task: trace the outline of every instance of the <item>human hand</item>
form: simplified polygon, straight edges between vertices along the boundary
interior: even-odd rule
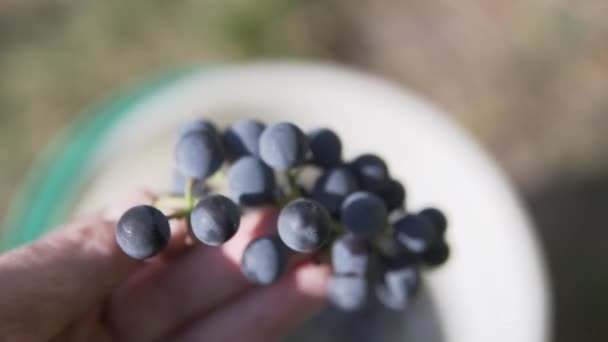
[[[116,221],[124,210],[136,204],[152,203],[152,197],[142,192],[110,211],[70,223],[53,231],[37,241],[0,256],[0,341],[118,341],[271,341],[278,340],[323,306],[329,269],[326,265],[318,265],[305,261],[297,265],[284,278],[269,286],[259,287],[249,283],[242,274],[239,266],[242,253],[249,241],[275,228],[277,211],[269,208],[244,216],[238,233],[227,243],[220,247],[202,246],[186,247],[184,243],[185,231],[183,224],[173,226],[171,243],[163,254],[145,261],[134,260],[124,255],[115,242]]]

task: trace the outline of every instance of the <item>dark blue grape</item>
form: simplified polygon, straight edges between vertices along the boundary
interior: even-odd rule
[[[394,225],[396,239],[411,252],[419,255],[425,252],[428,247],[433,243],[436,237],[435,228],[426,220],[417,215],[409,214],[398,220]]]
[[[178,138],[180,138],[186,134],[195,131],[208,131],[217,136],[218,135],[218,131],[215,125],[211,121],[203,119],[194,120],[187,123],[182,126],[178,129]]]
[[[259,159],[252,156],[247,156],[239,159],[232,165],[228,172],[228,190],[233,200],[242,205],[249,206],[256,206],[270,203],[274,201],[275,179],[272,170]]]
[[[198,240],[208,245],[215,246],[221,245],[233,237],[238,229],[240,222],[240,214],[239,209],[235,203],[226,197],[218,194],[214,194],[206,197],[199,201],[192,211],[190,217],[190,223],[194,234]]]
[[[308,135],[309,145],[313,163],[324,168],[331,168],[340,165],[342,161],[342,145],[340,139],[332,130],[325,128],[312,130]]]
[[[192,131],[180,137],[175,148],[176,165],[179,172],[186,177],[191,177],[197,179],[205,179],[220,168],[224,159],[222,146],[218,136],[208,131]]]
[[[185,194],[186,180],[184,176],[177,170],[174,170],[172,177],[171,194],[178,196],[182,196]],[[193,196],[198,197],[202,197],[206,192],[205,186],[201,180],[195,180],[193,184]]]
[[[421,257],[423,262],[428,266],[434,267],[445,263],[449,259],[450,251],[448,244],[442,240],[438,240],[430,245],[428,249],[423,253]]]
[[[329,279],[328,286],[328,299],[332,304],[341,310],[351,312],[360,310],[364,308],[368,301],[369,293],[369,286],[368,281],[365,277],[355,276],[350,276],[334,275]]]
[[[388,211],[391,212],[396,209],[403,208],[405,199],[405,190],[402,184],[394,179],[390,179],[380,190],[375,193],[384,200]]]
[[[360,186],[364,190],[374,192],[379,191],[389,182],[390,178],[388,169],[384,161],[378,156],[371,154],[365,154],[358,157],[349,164],[350,167],[356,176]]]
[[[383,231],[387,223],[387,211],[385,205],[382,200],[375,195],[369,192],[359,191],[348,196],[344,201],[341,208],[341,222],[345,225],[347,229],[359,238],[369,238]]]
[[[260,155],[264,162],[273,168],[280,171],[286,171],[304,162],[308,149],[308,145],[307,138],[299,128],[291,123],[282,122],[272,125],[265,129],[260,138]]]
[[[360,239],[351,234],[346,234],[335,241],[332,246],[331,259],[334,273],[341,275],[353,275],[364,276],[367,272],[369,264],[371,250],[368,240]]]
[[[429,221],[434,227],[436,231],[438,237],[442,237],[444,235],[447,228],[447,219],[445,215],[439,210],[435,208],[426,208],[419,213],[419,216]]]
[[[308,199],[300,198],[289,203],[281,210],[278,220],[278,231],[281,238],[286,245],[292,249],[299,252],[311,252],[319,248],[329,237],[331,230],[331,220],[329,214],[325,208],[316,201]]]
[[[411,299],[415,294],[419,286],[420,280],[420,274],[418,269],[414,267],[402,267],[404,268],[390,269],[386,269],[383,274],[381,281],[376,284],[376,295],[380,302],[390,309],[397,310],[403,310],[407,308]]]
[[[277,280],[281,275],[285,273],[289,254],[287,248],[278,236],[268,236],[258,238],[249,243],[244,252],[241,267],[243,272],[247,279],[255,283],[267,285]]]
[[[232,125],[224,134],[223,139],[224,145],[226,149],[226,153],[234,160],[247,155],[259,156],[259,139],[265,128],[264,124],[255,120],[241,120]]]
[[[345,198],[352,193],[358,190],[358,185],[355,177],[347,167],[338,167],[326,171],[317,179],[312,192],[312,198],[325,206],[332,216],[339,217],[341,206]]]
[[[133,207],[126,211],[118,221],[116,233],[116,239],[118,244],[124,253],[135,259],[144,259],[155,255],[161,251],[168,243],[170,236],[170,227],[167,217],[159,210],[153,207],[144,205]]]

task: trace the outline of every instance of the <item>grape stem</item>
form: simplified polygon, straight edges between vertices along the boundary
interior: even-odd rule
[[[384,236],[392,236],[394,232],[392,225],[388,224],[387,224],[384,230],[383,230],[381,235]]]
[[[302,197],[302,195],[297,183],[297,170],[292,171],[288,171],[286,172],[286,176],[288,181],[289,189],[289,193],[291,198],[297,198]]]
[[[193,187],[195,182],[194,178],[188,177],[186,181],[184,195],[185,193],[184,198],[186,202],[187,208],[190,212],[194,206]]]
[[[190,212],[186,210],[182,210],[173,213],[166,216],[168,220],[185,218],[186,217],[190,214]]]
[[[335,220],[332,220],[331,222],[332,226],[332,230],[335,234],[335,236],[339,236],[343,234],[345,229],[343,225],[339,222]]]
[[[209,188],[220,188],[226,181],[226,173],[224,170],[220,170],[216,172],[208,178],[207,177],[206,183]]]
[[[193,242],[197,240],[192,230],[190,219],[190,214],[194,206],[193,188],[195,183],[195,179],[189,176],[186,180],[184,195],[184,199],[186,203],[186,209],[187,215],[185,216],[186,220],[186,224],[188,235],[186,239],[186,244],[191,245],[195,243]]]

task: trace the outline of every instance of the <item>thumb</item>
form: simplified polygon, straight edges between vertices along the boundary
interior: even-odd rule
[[[39,240],[0,256],[0,302],[2,306],[0,313],[0,336],[29,336],[33,333],[38,337],[43,338],[54,335],[73,319],[111,292],[113,288],[143,263],[125,256],[116,244],[115,237],[116,221],[100,214],[70,223],[53,231]],[[152,201],[140,196],[131,205]]]

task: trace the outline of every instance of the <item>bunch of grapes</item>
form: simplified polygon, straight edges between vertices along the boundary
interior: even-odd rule
[[[241,212],[272,204],[280,208],[276,233],[254,239],[245,249],[241,263],[242,272],[251,282],[270,285],[286,273],[290,261],[306,253],[319,262],[330,260],[333,270],[328,289],[329,300],[344,311],[354,311],[364,307],[373,293],[384,306],[397,310],[405,309],[420,284],[422,268],[439,266],[448,259],[449,249],[444,237],[447,224],[446,217],[436,208],[428,208],[416,213],[405,210],[405,190],[400,182],[392,178],[384,161],[376,155],[364,154],[348,162],[343,161],[341,140],[332,130],[325,128],[317,129],[306,134],[294,124],[283,122],[268,126],[256,120],[239,120],[222,133],[208,120],[196,120],[180,128],[175,149],[175,169],[173,195],[159,198],[154,206],[137,206],[126,211],[118,222],[116,235],[118,244],[127,255],[139,259],[155,256],[167,245],[171,235],[169,219],[184,219],[191,239],[210,246],[219,246],[231,239],[239,228]],[[169,202],[182,208],[167,217],[157,207]],[[311,186],[304,186],[308,171],[317,170]],[[218,193],[222,185],[228,196]]]

